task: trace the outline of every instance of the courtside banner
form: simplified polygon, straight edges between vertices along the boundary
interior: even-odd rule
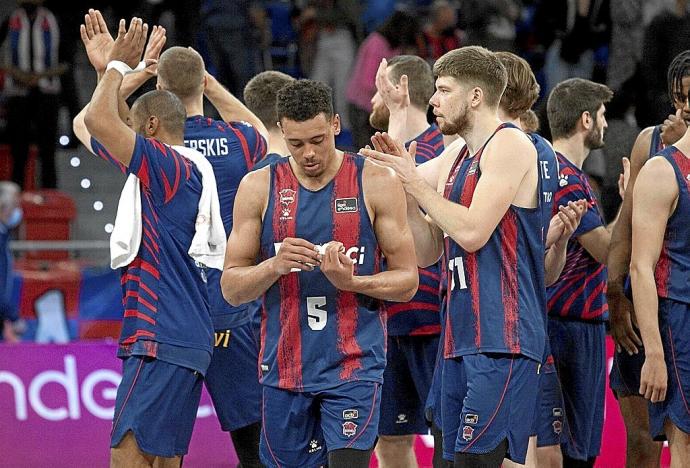
[[[121,378],[121,361],[116,359],[116,343],[101,343],[78,342],[64,345],[24,343],[13,345],[0,345],[0,465],[17,468],[45,466],[58,467],[107,467],[109,460],[109,440],[117,386]],[[198,412],[189,454],[185,459],[185,467],[236,466],[237,459],[231,445],[229,435],[221,431],[208,394],[204,391]]]

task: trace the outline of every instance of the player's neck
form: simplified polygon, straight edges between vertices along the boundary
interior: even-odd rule
[[[459,134],[463,137],[470,152],[473,155],[481,148],[496,131],[497,127],[503,123],[498,117],[495,112],[481,111],[476,116],[471,129],[465,135]]]
[[[268,148],[267,153],[274,153],[279,154],[284,156],[290,154],[281,131],[278,129],[274,130],[269,130],[268,141]]]
[[[185,107],[187,116],[189,117],[199,115],[204,115],[203,102],[203,95],[192,97],[181,101]]]
[[[408,140],[415,138],[427,130],[430,126],[427,120],[426,112],[419,109],[414,106],[409,106],[406,124],[406,133],[408,137]]]
[[[577,134],[569,138],[561,139],[557,139],[553,141],[553,146],[555,151],[561,153],[563,156],[580,169],[582,169],[583,164],[590,152],[590,151],[584,144],[582,137]]]
[[[522,129],[522,126],[519,118],[513,118],[499,107],[498,114],[499,119],[505,123],[509,123],[514,125],[520,129]]]

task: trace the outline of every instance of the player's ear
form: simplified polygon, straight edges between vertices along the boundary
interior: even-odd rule
[[[147,123],[145,129],[146,134],[151,137],[155,135],[159,129],[160,127],[160,120],[155,116],[150,116],[147,121]]]
[[[333,117],[332,122],[334,135],[339,135],[341,131],[341,123],[339,115],[336,112]]]
[[[580,121],[584,129],[589,130],[591,129],[593,122],[592,116],[591,115],[589,111],[584,111],[581,115]]]

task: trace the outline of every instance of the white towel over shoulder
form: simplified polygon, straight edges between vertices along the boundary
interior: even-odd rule
[[[173,149],[194,163],[202,177],[202,190],[199,202],[195,226],[195,233],[188,251],[189,255],[196,261],[208,267],[222,270],[223,266],[226,242],[226,236],[220,212],[220,207],[214,173],[211,165],[202,154],[193,149],[182,146],[172,146]],[[142,227],[140,181],[135,175],[130,174],[120,196],[114,228],[110,238],[111,260],[111,269],[119,268],[127,265],[133,261],[139,251],[142,235]]]

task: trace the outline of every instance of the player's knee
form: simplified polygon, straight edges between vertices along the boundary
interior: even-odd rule
[[[152,465],[156,458],[155,456],[144,453],[139,447],[132,431],[128,431],[116,447],[111,448],[110,455],[110,468],[128,468],[132,466],[148,465]]]
[[[537,447],[537,465],[541,468],[561,468],[563,465],[563,458],[561,450],[560,445],[551,445],[553,446]]]
[[[413,454],[414,435],[404,435],[402,436],[379,436],[375,451],[383,466],[406,466],[409,464],[406,462]]]
[[[478,454],[456,452],[454,458],[454,468],[496,468],[500,467],[507,451],[508,443],[505,438],[497,447],[488,453]]]
[[[377,447],[381,447],[387,449],[399,450],[407,447],[412,448],[414,441],[414,435],[380,435],[378,441]]]

